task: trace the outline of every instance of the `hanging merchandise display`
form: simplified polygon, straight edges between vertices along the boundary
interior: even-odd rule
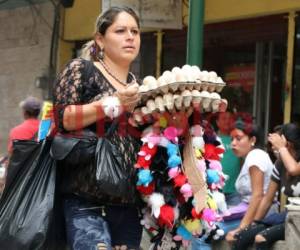
[[[221,98],[220,93],[226,83],[214,72],[201,71],[197,66],[185,65],[181,68],[175,67],[170,71],[166,71],[157,79],[152,76],[145,77],[140,87],[141,103],[135,110],[133,118],[137,124],[150,124],[142,133],[142,145],[135,166],[137,170],[137,189],[146,205],[143,211],[143,217],[141,224],[149,231],[153,232],[152,249],[177,249],[181,246],[188,246],[193,237],[205,237],[207,241],[220,238],[224,233],[216,224],[225,215],[229,215],[224,195],[221,191],[227,177],[222,171],[220,160],[225,150],[220,140],[209,123],[202,119],[203,113],[225,111],[227,107],[227,100]]]

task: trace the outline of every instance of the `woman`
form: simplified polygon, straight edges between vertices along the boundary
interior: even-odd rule
[[[274,242],[278,240],[284,240],[285,222],[286,212],[272,214],[264,218],[270,207],[278,190],[284,190],[284,195],[295,197],[299,196],[299,190],[297,190],[297,186],[299,186],[300,180],[300,128],[295,124],[284,124],[278,132],[269,134],[268,139],[272,146],[273,151],[278,157],[273,170],[270,183],[266,194],[259,205],[255,215],[256,222],[251,225],[244,230],[237,236],[237,240],[233,247],[236,249],[240,249],[245,248],[253,243],[255,238],[256,249],[269,249]]]
[[[235,241],[235,235],[253,221],[257,206],[261,200],[268,185],[273,165],[268,154],[262,150],[258,148],[260,141],[259,131],[257,126],[253,125],[251,120],[247,117],[243,117],[236,120],[234,127],[230,134],[232,139],[231,146],[234,154],[238,157],[244,159],[243,164],[235,185],[237,191],[240,195],[242,202],[235,206],[230,207],[229,210],[232,214],[230,216],[224,217],[224,222],[219,222],[218,225],[226,234],[226,240],[230,242]],[[211,245],[205,242],[203,238],[192,242],[192,250],[205,249],[211,249]]]
[[[221,227],[227,232],[226,239],[229,243],[235,240],[235,235],[247,226],[252,223],[257,210],[257,206],[261,201],[265,192],[266,192],[270,177],[273,168],[273,164],[268,154],[264,151],[256,147],[260,144],[259,138],[260,139],[258,128],[248,121],[238,120],[236,121],[235,126],[231,133],[232,141],[232,149],[235,155],[244,159],[244,162],[242,166],[241,171],[236,181],[236,188],[241,196],[242,203],[236,207],[230,208],[231,211],[238,210],[242,207],[241,212],[244,208],[245,213],[241,220],[229,220],[222,223]]]
[[[140,34],[139,19],[133,10],[127,7],[112,7],[97,18],[96,29],[93,40],[87,43],[82,52],[82,58],[72,60],[65,68],[58,77],[54,89],[54,100],[56,116],[56,124],[60,133],[79,134],[82,129],[94,132],[103,133],[103,123],[105,128],[121,115],[127,123],[128,117],[139,100],[138,91],[138,85],[133,74],[129,72],[130,65],[139,53],[140,43]],[[114,199],[103,195],[97,187],[95,179],[95,170],[92,163],[95,159],[90,159],[83,164],[72,163],[63,165],[63,174],[62,189],[64,200],[64,211],[68,244],[73,250],[100,249],[139,249],[142,231],[139,221],[137,206],[131,202],[135,199]],[[115,130],[109,139],[124,154],[124,161],[133,168],[139,148],[138,138],[128,134],[119,135]],[[80,162],[85,158],[82,154]]]

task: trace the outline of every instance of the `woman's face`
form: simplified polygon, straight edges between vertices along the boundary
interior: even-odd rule
[[[255,137],[251,137],[251,138],[241,130],[239,129],[233,129],[230,134],[232,139],[231,143],[232,149],[235,155],[239,157],[246,157],[246,155],[250,152],[254,145],[256,141],[256,139]]]
[[[104,59],[110,60],[116,63],[122,63],[129,64],[135,59],[139,52],[140,46],[140,31],[137,24],[135,20],[131,15],[126,12],[120,12],[116,17],[112,25],[108,27],[104,35],[98,35],[96,41],[99,46],[104,49]]]
[[[218,127],[220,132],[223,134],[229,134],[232,127],[233,118],[232,117],[231,113],[227,112],[223,112],[221,113],[220,113],[217,120],[216,121]]]

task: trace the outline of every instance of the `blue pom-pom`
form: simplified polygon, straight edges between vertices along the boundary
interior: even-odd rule
[[[181,164],[181,157],[177,155],[171,155],[173,156],[169,157],[168,162],[168,167],[172,168],[176,167]]]
[[[207,169],[206,174],[207,172],[207,183],[209,184],[216,183],[220,182],[220,177],[218,173],[218,171],[211,169]]]
[[[167,146],[167,152],[168,156],[173,156],[171,155],[177,154],[178,150],[178,146],[177,145],[172,143],[168,143]]]
[[[137,175],[138,177],[137,185],[141,185],[148,186],[151,181],[152,183],[153,177],[150,171],[151,170],[146,169],[142,169],[140,170],[139,171]]]

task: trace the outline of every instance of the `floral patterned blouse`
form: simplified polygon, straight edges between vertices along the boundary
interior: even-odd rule
[[[63,126],[63,116],[65,107],[69,105],[84,104],[90,103],[101,98],[106,95],[112,95],[116,90],[109,82],[100,71],[92,62],[81,59],[72,59],[58,76],[54,85],[53,100],[56,115],[55,116],[55,122],[59,132],[68,133]],[[97,187],[95,177],[95,168],[92,164],[87,164],[85,167],[63,166],[64,170],[62,188],[64,193],[80,195],[95,201],[107,201],[110,197],[103,197],[100,190]],[[116,145],[123,155],[127,164],[133,168],[136,161],[137,153],[139,151],[140,143],[140,139],[132,134],[123,132],[120,136],[120,130],[116,130],[110,137],[111,142]],[[103,120],[89,126],[88,128],[96,133],[97,125],[109,124],[112,122],[107,120]],[[130,128],[127,122],[126,129]]]

